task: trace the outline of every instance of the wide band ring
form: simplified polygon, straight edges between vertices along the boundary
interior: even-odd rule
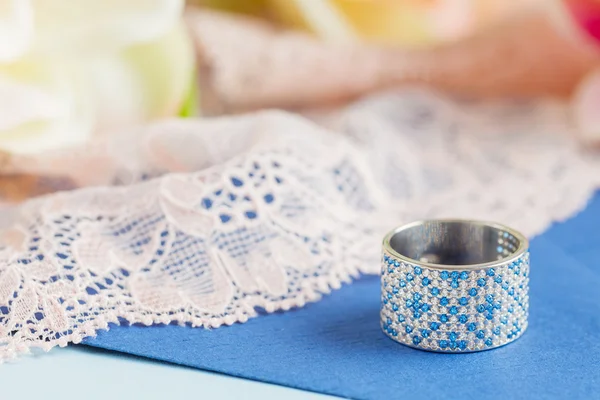
[[[528,306],[529,262],[528,240],[519,232],[499,224],[475,221],[453,220],[430,220],[416,222],[395,229],[384,237],[381,276],[381,326],[385,334],[399,343],[424,350],[442,352],[470,352],[490,349],[505,345],[519,338],[527,328]]]

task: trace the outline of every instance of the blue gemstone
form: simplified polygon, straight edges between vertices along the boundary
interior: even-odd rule
[[[488,313],[486,316],[487,321],[488,320],[492,320],[493,319],[493,315],[492,313]]]
[[[392,334],[395,338],[398,334],[397,330],[393,329]]]
[[[479,313],[481,313],[485,311],[485,305],[483,304],[479,304],[476,309]]]
[[[445,314],[441,314],[439,317],[440,321],[443,323],[449,322],[448,321],[448,316]]]
[[[494,299],[494,295],[492,294],[487,294],[485,298],[488,303],[492,303]]]
[[[493,330],[493,334],[498,335],[500,334],[500,327],[495,327]]]
[[[238,178],[234,177],[232,177],[231,180],[232,184],[236,187],[238,187],[243,186],[244,182]]]
[[[514,295],[514,289],[512,288],[510,288],[508,292],[509,295],[512,296]]]
[[[467,280],[469,276],[469,273],[466,271],[464,271],[460,273],[460,278],[463,280]]]
[[[388,273],[391,273],[389,274],[393,273],[393,272],[392,268],[388,268]]]
[[[445,340],[440,340],[439,343],[439,347],[442,349],[444,349],[448,347],[448,342]]]
[[[483,330],[479,330],[476,335],[477,338],[482,339],[485,337],[485,332]]]
[[[412,341],[414,345],[418,345],[421,341],[421,338],[418,336],[414,336],[412,340]]]
[[[415,319],[419,319],[421,316],[420,312],[416,311],[415,311],[413,315],[413,316]]]
[[[422,337],[427,338],[429,337],[429,331],[426,329],[422,329],[421,332]]]
[[[431,330],[436,331],[439,327],[439,323],[435,322],[431,322],[430,327]]]
[[[495,275],[495,271],[494,268],[490,268],[487,272],[487,275],[490,276],[490,277]]]
[[[458,345],[461,350],[463,350],[467,348],[467,342],[463,340],[462,340],[458,342]]]
[[[497,276],[494,280],[494,282],[498,283],[496,284],[501,284],[502,282],[502,278],[501,276]]]
[[[449,345],[451,349],[456,349],[457,347],[457,343],[453,341],[451,341]]]
[[[450,275],[453,280],[457,280],[459,277],[459,273],[457,271],[453,271]]]
[[[431,282],[429,278],[426,277],[422,279],[422,285],[424,286],[428,286],[430,282]]]
[[[485,344],[487,346],[492,346],[493,343],[491,338],[487,338],[489,339],[486,339]]]
[[[391,318],[387,317],[386,322],[389,326],[392,322]]]
[[[493,312],[494,308],[492,304],[487,304],[486,307],[485,307],[488,312]]]
[[[397,304],[393,304],[392,307],[393,311],[397,311],[398,309],[398,308]]]
[[[414,268],[414,272],[416,275],[420,275],[422,273],[422,269],[418,266],[415,266]]]
[[[468,299],[465,297],[461,297],[459,300],[459,304],[463,306],[466,306],[468,303]]]
[[[502,284],[502,289],[507,290],[508,288],[508,282],[507,284],[506,282]]]
[[[409,325],[407,325],[405,329],[405,332],[409,334],[413,331],[413,328]]]
[[[412,281],[414,278],[412,274],[408,273],[406,274],[406,278],[408,281]]]
[[[478,286],[483,287],[486,285],[486,280],[483,278],[479,278],[477,282]]]
[[[459,322],[464,324],[465,323],[469,320],[468,319],[467,315],[463,314],[462,313],[459,317]]]
[[[415,301],[419,301],[421,298],[421,297],[420,293],[414,293],[413,298]]]
[[[427,304],[423,304],[423,307],[422,305],[421,309],[423,312],[428,312],[430,308],[431,307]]]
[[[399,285],[402,289],[403,288],[406,286],[406,282],[404,280],[400,280]]]
[[[431,290],[431,294],[434,296],[437,296],[439,293],[439,289],[435,287],[434,286]]]
[[[503,251],[503,247],[502,246],[498,246],[497,248],[497,252],[500,253]]]
[[[511,305],[508,309],[509,314],[510,313],[513,313],[514,311],[514,307],[512,306]]]
[[[503,324],[507,324],[508,320],[506,316],[502,316],[500,319],[500,322]]]
[[[394,287],[392,291],[393,291],[394,294],[397,294],[399,290],[397,287]]]
[[[476,323],[472,322],[473,323],[470,323],[467,327],[468,330],[472,332],[475,331],[477,326]]]
[[[386,298],[384,298],[383,301],[384,304],[388,304],[388,299]]]
[[[405,303],[407,308],[411,308],[413,305],[413,304],[412,300],[409,299],[405,301],[407,302]]]
[[[401,314],[398,315],[398,320],[399,322],[403,322],[405,321],[405,317]]]
[[[448,297],[443,297],[440,299],[440,303],[442,306],[446,306],[449,302],[447,298]]]
[[[392,299],[392,297],[393,297],[391,293],[388,293],[387,296],[388,299]]]
[[[478,292],[476,288],[471,288],[469,291],[469,295],[472,296],[476,296]]]
[[[499,310],[500,308],[501,310],[501,304],[500,302],[496,302],[494,305],[494,308]]]
[[[450,306],[450,314],[455,315],[458,313],[458,308],[456,306],[452,306],[451,308]]]
[[[449,277],[449,273],[446,271],[442,271],[440,274],[440,278],[443,280],[447,280]]]
[[[459,287],[459,285],[458,281],[452,281],[451,283],[451,287],[455,289]]]
[[[399,261],[395,260],[394,259],[393,263],[395,267],[399,267],[400,265]]]

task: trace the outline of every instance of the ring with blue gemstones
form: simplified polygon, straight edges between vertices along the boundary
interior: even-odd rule
[[[384,237],[381,276],[381,326],[384,333],[392,339],[407,346],[430,351],[455,353],[487,350],[508,344],[520,337],[527,328],[529,273],[529,242],[521,233],[500,224],[465,220],[428,220],[415,222],[395,229]]]

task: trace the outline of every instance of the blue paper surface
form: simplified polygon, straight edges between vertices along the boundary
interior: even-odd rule
[[[600,194],[596,196],[585,211],[567,222],[557,225],[531,242],[530,318],[527,333],[514,343],[491,351],[467,354],[438,354],[412,349],[393,342],[382,334],[379,327],[379,277],[365,277],[332,293],[321,301],[299,310],[262,316],[243,324],[211,330],[174,326],[116,326],[84,342],[89,345],[257,380],[346,397],[366,399],[395,398],[426,399],[535,399],[539,398],[570,399],[600,398]]]

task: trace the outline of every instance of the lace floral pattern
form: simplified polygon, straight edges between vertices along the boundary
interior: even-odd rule
[[[598,159],[584,153],[571,136],[564,106],[551,102],[473,103],[442,98],[428,92],[410,90],[382,95],[356,104],[320,122],[327,128],[295,115],[271,111],[251,115],[210,120],[164,122],[145,129],[143,143],[135,135],[119,137],[119,152],[106,145],[94,150],[103,157],[114,157],[114,167],[106,169],[117,184],[128,176],[128,185],[92,187],[50,195],[26,202],[13,212],[0,237],[0,360],[7,360],[36,347],[46,349],[76,342],[123,319],[131,323],[179,323],[213,328],[249,319],[259,307],[269,312],[302,306],[363,273],[378,273],[379,240],[390,227],[413,219],[450,216],[498,220],[532,235],[542,232],[551,222],[565,218],[582,208],[599,183]]]

